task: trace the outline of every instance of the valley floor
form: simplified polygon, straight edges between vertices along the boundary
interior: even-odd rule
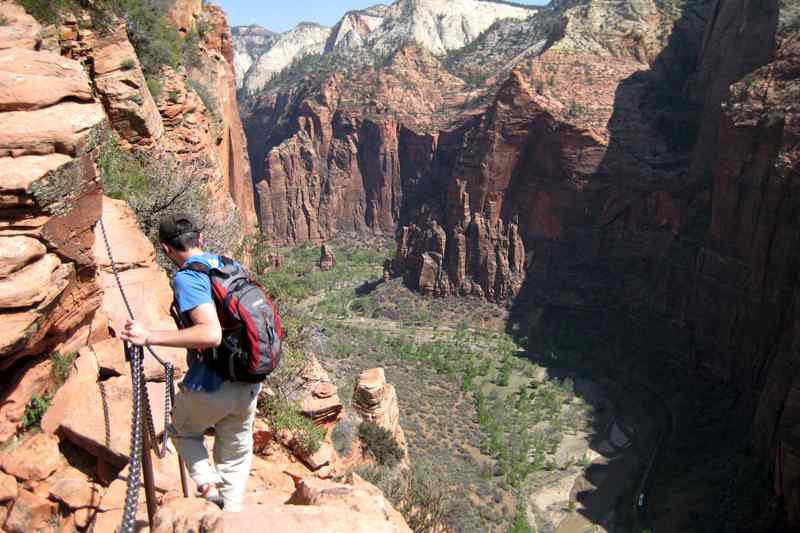
[[[553,531],[565,533],[592,531],[630,531],[637,519],[635,510],[644,470],[650,460],[664,421],[663,414],[647,407],[655,403],[649,390],[627,377],[621,369],[601,369],[564,364],[555,353],[533,353],[524,349],[527,339],[511,326],[508,309],[471,298],[426,299],[406,289],[399,280],[382,281],[382,264],[390,243],[345,236],[332,243],[338,262],[332,271],[322,272],[316,266],[319,249],[305,246],[286,251],[286,267],[274,277],[274,293],[296,295],[284,311],[312,329],[311,348],[339,385],[339,395],[347,405],[352,395],[352,376],[360,369],[380,366],[386,369],[387,380],[395,384],[413,465],[431,479],[449,488],[451,508],[446,520],[455,531]]]

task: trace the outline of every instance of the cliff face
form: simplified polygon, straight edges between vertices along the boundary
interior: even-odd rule
[[[185,34],[191,31],[198,36],[195,48],[188,53],[190,59],[177,70],[167,66],[152,77],[159,92],[153,95],[123,22],[112,22],[112,28],[100,32],[92,27],[89,18],[65,19],[58,29],[58,42],[63,55],[80,61],[86,65],[114,128],[120,137],[125,149],[146,150],[155,158],[164,153],[183,163],[201,168],[206,176],[206,188],[211,197],[211,211],[221,224],[240,223],[246,232],[252,231],[257,221],[254,206],[254,198],[247,147],[237,101],[233,60],[232,35],[223,11],[215,6],[203,7],[201,2],[188,1],[173,3],[168,15]],[[197,32],[198,23],[204,28],[201,36]]]
[[[100,216],[101,183],[94,161],[98,144],[107,133],[109,125],[102,106],[93,98],[88,78],[79,65],[52,52],[38,51],[36,35],[42,28],[19,7],[2,2],[0,12],[11,24],[0,28],[0,110],[3,128],[0,138],[0,268],[0,311],[3,327],[0,336],[0,368],[6,376],[20,382],[19,391],[4,395],[0,415],[0,440],[4,441],[13,435],[31,395],[43,393],[48,377],[48,368],[29,371],[33,365],[15,362],[48,351],[70,351],[105,332],[93,329],[93,317],[103,298],[92,248],[94,237],[93,228]]]
[[[651,1],[605,3],[559,2],[548,9],[526,12],[526,20],[510,18],[494,24],[479,40],[446,57],[437,57],[424,46],[401,46],[378,69],[341,58],[337,74],[304,77],[290,86],[277,86],[247,104],[246,121],[257,183],[263,233],[276,243],[328,239],[338,228],[395,231],[405,226],[392,271],[404,275],[408,284],[431,294],[477,294],[500,300],[517,293],[522,285],[525,250],[537,240],[552,242],[584,227],[588,187],[604,188],[609,177],[588,180],[604,159],[612,134],[609,123],[615,110],[617,90],[623,80],[640,71],[647,71],[667,42],[673,21]],[[649,125],[631,114],[626,129],[648,135]],[[636,106],[644,93],[637,87],[624,105]],[[546,261],[546,253],[530,254],[533,268]],[[694,32],[702,34],[702,22],[690,15]],[[566,222],[555,211],[569,211]],[[666,151],[663,141],[652,150]]]
[[[172,154],[181,161],[201,159],[210,161],[208,186],[219,221],[236,210],[250,229],[256,222],[246,145],[235,96],[230,33],[222,11],[212,7],[201,13],[199,1],[185,25],[188,32],[199,19],[210,25],[200,46],[196,78],[208,85],[207,103],[218,107],[211,113],[198,94],[187,86],[192,74],[164,69],[165,91],[154,98],[123,25],[115,24],[103,31],[95,31],[87,17],[67,17],[58,25],[43,27],[14,2],[3,1],[0,8],[4,23],[0,28],[0,108],[4,127],[0,137],[0,165],[3,175],[0,232],[0,307],[5,318],[0,351],[0,367],[4,372],[0,413],[0,441],[7,441],[18,429],[27,402],[35,395],[41,397],[51,388],[48,354],[66,354],[102,340],[122,327],[125,317],[96,224],[103,213],[122,273],[121,278],[142,319],[168,328],[170,291],[165,275],[155,265],[152,247],[141,235],[131,212],[102,197],[103,179],[96,164],[100,148],[115,134],[124,148]],[[173,353],[175,362],[181,362],[181,353]]]
[[[213,206],[221,216],[237,203],[244,216],[254,215],[246,150],[235,98],[231,40],[223,12],[195,1],[172,2],[174,21],[189,38],[195,27],[206,27],[195,61],[188,69],[161,69],[162,92],[152,93],[124,27],[120,23],[95,34],[88,17],[63,17],[60,24],[44,28],[15,3],[0,0],[0,174],[0,372],[0,530],[10,532],[115,531],[121,522],[129,469],[131,410],[130,368],[117,335],[128,316],[117,283],[121,284],[137,319],[157,329],[175,328],[168,312],[172,297],[167,275],[156,263],[154,246],[141,230],[137,215],[124,201],[103,197],[104,166],[97,164],[114,135],[125,150],[147,150],[153,159],[165,153],[186,164],[206,159]],[[181,498],[177,455],[170,448],[163,458],[153,457],[158,511],[154,531],[238,530],[268,520],[273,531],[411,532],[404,520],[377,488],[354,475],[343,484],[329,479],[343,470],[329,437],[343,407],[319,363],[306,367],[293,391],[301,402],[304,414],[327,430],[327,439],[316,454],[301,453],[295,435],[261,425],[256,436],[271,458],[254,457],[243,514],[230,517],[202,500]],[[147,356],[143,369],[156,431],[164,429],[164,368]],[[178,380],[186,368],[185,350],[159,349],[157,353],[174,364]],[[381,403],[399,431],[396,396]],[[136,521],[148,520],[142,499]],[[113,251],[117,271],[113,271],[106,245]],[[41,421],[29,419],[36,410]]]
[[[555,2],[528,19],[499,22],[465,48],[438,58],[417,47],[401,47],[383,64],[364,66],[340,59],[338,76],[300,72],[291,90],[276,84],[248,106],[247,128],[253,150],[265,235],[278,242],[328,239],[339,227],[398,232],[398,252],[389,270],[426,294],[477,294],[499,300],[522,292],[528,300],[568,309],[656,314],[692,339],[695,372],[735,385],[740,394],[737,406],[763,460],[776,459],[776,482],[796,520],[800,513],[797,387],[796,253],[797,107],[799,12],[793,2],[661,2],[632,0],[615,2]],[[358,41],[366,30],[349,14],[349,38]]]

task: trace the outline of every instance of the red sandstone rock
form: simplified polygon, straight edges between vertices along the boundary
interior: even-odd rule
[[[23,236],[11,237],[0,238],[0,279],[13,273],[44,256],[46,249],[44,245],[39,240]]]
[[[38,481],[46,479],[60,466],[62,461],[58,446],[58,439],[52,436],[41,433],[29,438],[12,451],[4,454],[0,460],[0,468],[6,472],[21,480]]]
[[[66,471],[58,473],[54,476],[55,480],[50,488],[49,493],[50,498],[66,505],[69,509],[74,510],[99,506],[102,490],[100,486],[94,483],[88,481],[85,475],[73,468],[71,468]],[[81,522],[85,522],[86,517],[82,517]]]
[[[16,499],[18,494],[18,485],[14,476],[0,472],[0,502],[5,502]]]
[[[125,26],[121,25],[107,36],[98,39],[94,46],[94,82],[115,131],[126,141],[132,144],[149,145],[158,140],[163,133],[164,127],[160,115],[151,95],[134,48],[128,40]]]
[[[57,507],[55,503],[49,501],[26,490],[21,490],[7,518],[3,527],[9,533],[29,533],[33,531],[38,531],[46,526],[48,522],[57,511]]]
[[[131,385],[129,377],[123,376],[106,380],[93,386],[84,388],[81,396],[70,401],[70,406],[64,419],[60,421],[58,433],[95,456],[101,457],[122,468],[128,461],[130,449],[131,402]],[[164,383],[147,383],[156,431],[160,434],[164,427]],[[107,416],[104,410],[101,391],[104,391],[108,406]],[[106,440],[106,428],[109,424],[110,442]]]
[[[6,442],[15,434],[19,427],[26,408],[31,398],[35,395],[42,397],[51,384],[51,365],[49,361],[32,361],[23,365],[16,370],[11,378],[11,382],[16,384],[12,391],[7,395],[0,406],[0,442]]]
[[[329,271],[335,266],[336,262],[335,256],[332,248],[328,244],[323,244],[321,247],[319,265],[320,269],[324,271]]]
[[[25,50],[34,50],[40,42],[39,36],[42,29],[41,25],[31,16],[27,13],[23,7],[13,2],[5,1],[0,3],[0,14],[7,22],[7,24],[0,26],[0,50],[12,49]]]
[[[48,107],[66,98],[84,101],[92,101],[92,95],[88,77],[79,64],[55,55],[13,48],[0,51],[0,111],[33,110]]]
[[[354,386],[352,405],[354,411],[362,420],[373,422],[391,433],[404,452],[405,462],[408,462],[408,453],[405,436],[399,420],[399,407],[394,386],[386,382],[385,373],[381,367],[364,371],[357,377]]]

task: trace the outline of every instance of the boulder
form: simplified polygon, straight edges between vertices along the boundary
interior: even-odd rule
[[[48,107],[66,99],[85,101],[92,101],[92,94],[88,76],[78,63],[53,54],[15,48],[0,51],[0,111],[9,111],[32,110]]]
[[[15,371],[9,382],[16,383],[12,390],[8,391],[0,406],[0,442],[5,442],[15,435],[20,425],[26,407],[33,395],[42,396],[51,384],[51,363],[47,360],[32,360],[23,364]]]
[[[0,503],[1,503],[16,499],[18,494],[18,485],[15,477],[11,475],[0,472]]]
[[[156,517],[153,533],[178,533],[191,531],[198,533],[222,533],[226,530],[223,524],[223,516],[218,507],[214,504],[204,499],[194,498],[179,498],[169,502],[160,508]],[[274,530],[270,523],[270,529]]]
[[[47,254],[37,261],[6,277],[0,277],[0,309],[17,309],[37,305],[46,299],[52,286],[59,284],[59,279],[63,279],[71,272],[69,267],[62,264],[57,255],[53,254]]]
[[[46,479],[57,470],[62,463],[62,459],[59,449],[59,442],[57,438],[43,433],[39,433],[27,439],[12,451],[0,456],[0,469],[22,481],[40,481]]]
[[[15,49],[34,50],[38,45],[40,40],[39,36],[42,29],[41,25],[30,15],[26,13],[25,9],[20,5],[13,2],[3,1],[0,4],[0,16],[6,20],[7,24],[0,26],[0,50]]]
[[[46,248],[42,242],[36,239],[24,236],[17,236],[13,237],[0,237],[0,280],[9,275],[21,269],[27,265],[43,257],[46,252]]]
[[[81,402],[87,391],[92,391],[97,385],[99,377],[99,369],[96,357],[90,352],[81,352],[73,362],[69,376],[66,381],[57,391],[49,408],[42,419],[41,428],[47,434],[55,434],[59,427],[77,403]]]
[[[27,490],[22,489],[16,499],[3,528],[9,533],[28,533],[36,531],[45,526],[57,512],[57,504],[50,501]]]
[[[3,114],[3,127],[0,131],[0,156],[45,155],[57,152],[75,156],[86,147],[90,136],[96,126],[105,120],[105,114],[101,105],[91,102],[63,101],[50,107],[28,111],[11,111]]]
[[[321,365],[314,354],[308,352],[306,364],[296,378],[290,389],[292,391],[290,400],[300,403],[302,413],[312,419],[317,425],[326,427],[330,429],[340,417],[343,407],[338,395],[336,387],[331,381],[329,375]]]
[[[113,377],[101,383],[86,384],[78,397],[71,401],[65,417],[60,421],[57,432],[65,438],[92,454],[120,467],[125,466],[129,460],[131,419],[131,379],[127,376]],[[147,383],[156,431],[160,434],[164,427],[164,409],[165,387],[163,383],[151,383]],[[107,413],[104,408],[103,395],[106,399],[108,408]]]
[[[60,502],[72,510],[94,507],[99,505],[102,492],[102,488],[97,484],[89,481],[83,473],[73,468],[69,468],[65,471],[54,474],[55,480],[49,490],[49,495],[50,499]]]
[[[160,115],[148,87],[136,53],[128,38],[125,26],[121,25],[108,35],[96,40],[94,51],[95,85],[108,115],[115,130],[124,140],[131,144],[148,145],[159,139],[163,134],[164,126]]]
[[[332,248],[327,243],[323,243],[321,247],[319,265],[320,269],[324,271],[329,271],[335,266],[336,262],[335,255]]]

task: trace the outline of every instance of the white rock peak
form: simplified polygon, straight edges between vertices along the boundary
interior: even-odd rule
[[[510,18],[520,20],[534,15],[540,8],[516,5],[495,0],[397,0],[390,5],[376,5],[363,10],[349,11],[332,29],[314,24],[302,23],[290,31],[278,35],[271,42],[264,38],[264,46],[248,46],[247,39],[235,37],[237,79],[248,92],[258,92],[278,73],[298,58],[313,53],[338,53],[365,48],[381,54],[389,53],[406,43],[415,42],[438,56],[466,46],[498,20]]]

